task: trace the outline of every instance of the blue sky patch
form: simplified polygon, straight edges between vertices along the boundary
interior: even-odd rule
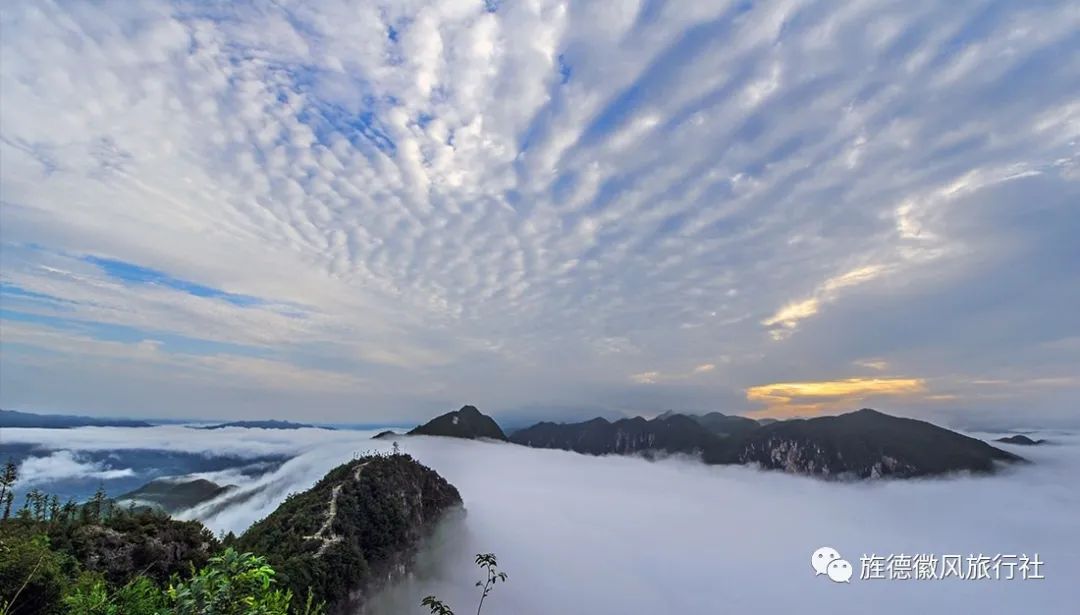
[[[206,355],[224,354],[253,357],[268,357],[272,352],[263,348],[210,340],[163,332],[149,331],[134,327],[117,324],[83,320],[5,309],[0,309],[0,321],[21,322],[45,326],[50,328],[88,336],[98,340],[132,344],[144,341],[161,342],[163,351],[183,354]]]
[[[264,300],[252,296],[231,293],[218,289],[174,277],[163,272],[118,260],[89,256],[81,259],[100,268],[110,278],[130,284],[159,286],[173,289],[195,296],[221,300],[240,307],[250,307],[265,304]]]

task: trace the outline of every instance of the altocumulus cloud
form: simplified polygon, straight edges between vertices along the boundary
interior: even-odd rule
[[[1079,385],[1031,386],[1075,374],[1078,366],[1077,213],[1080,66],[1073,60],[1080,17],[1073,3],[593,2],[203,2],[63,3],[14,0],[0,16],[2,237],[3,353],[0,359],[0,404],[13,407],[195,416],[291,416],[301,407],[322,418],[419,419],[467,399],[486,408],[586,404],[624,411],[679,407],[750,411],[746,388],[765,383],[820,382],[864,377],[856,363],[871,357],[890,367],[874,377],[921,378],[928,384],[900,408],[911,413],[979,407],[1063,419]],[[991,392],[972,382],[1003,381]]]

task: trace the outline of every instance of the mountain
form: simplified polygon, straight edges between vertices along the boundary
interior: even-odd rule
[[[254,420],[250,421],[237,421],[218,424],[207,426],[192,426],[193,429],[198,429],[215,430],[229,427],[290,430],[305,428],[321,428],[314,425],[277,420]]]
[[[392,430],[385,430],[372,437],[372,439],[393,439],[401,435]]]
[[[171,514],[189,508],[235,489],[235,485],[222,486],[205,479],[180,480],[170,479],[156,479],[137,489],[119,496],[116,500],[117,506],[124,507],[130,506],[151,508]]]
[[[1047,440],[1040,439],[1036,440],[1024,435],[1016,435],[996,439],[995,441],[1009,444],[1031,446],[1045,443]]]
[[[890,416],[868,408],[845,415],[769,422],[764,425],[748,418],[712,413],[695,417],[667,412],[651,420],[638,417],[610,422],[601,418],[574,424],[540,423],[512,434],[510,442],[537,448],[553,448],[589,454],[682,453],[701,454],[703,461],[710,464],[756,464],[764,468],[823,477],[845,476],[862,478],[889,477],[904,478],[960,471],[991,472],[997,468],[997,462],[1021,461],[1020,457],[993,447],[984,442],[922,421]]]
[[[274,512],[252,526],[236,540],[238,549],[264,554],[279,574],[279,580],[293,588],[297,595],[305,597],[310,586],[316,599],[326,599],[333,613],[360,612],[367,596],[380,585],[406,574],[419,543],[445,514],[462,504],[458,490],[435,472],[403,454],[363,456],[333,469],[310,490],[289,496]]]
[[[848,476],[861,478],[892,477],[904,478],[967,471],[982,473],[995,471],[997,462],[1022,461],[1020,457],[993,447],[984,442],[923,421],[892,416],[870,409],[861,410],[837,416],[787,420],[763,426],[725,445],[707,450],[703,459],[708,463],[754,463],[764,468],[825,477]]]
[[[408,435],[428,435],[443,436],[472,439],[481,438],[488,438],[500,440],[508,440],[502,430],[492,418],[483,414],[475,406],[467,405],[458,410],[444,414],[408,432]]]
[[[704,415],[691,415],[691,418],[713,433],[724,437],[744,435],[759,428],[762,424],[752,419],[740,416],[726,415],[716,412],[711,412]]]
[[[0,427],[17,428],[70,428],[90,426],[103,427],[151,427],[150,423],[138,420],[109,418],[102,418],[68,415],[39,414],[8,410],[0,410]]]
[[[696,453],[714,445],[719,438],[694,419],[680,414],[665,414],[650,420],[639,417],[623,419],[612,422],[599,417],[582,423],[560,424],[545,422],[514,432],[510,438],[511,442],[536,448],[553,448],[595,455],[670,452]]]

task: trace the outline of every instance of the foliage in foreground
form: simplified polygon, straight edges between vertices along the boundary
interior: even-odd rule
[[[166,614],[187,615],[315,615],[323,612],[323,604],[315,605],[310,594],[304,604],[293,607],[293,595],[291,590],[275,588],[274,571],[262,557],[228,548],[221,554],[212,558],[207,566],[195,572],[189,580],[171,582],[164,590],[156,586],[147,577],[139,577],[111,593],[100,577],[81,580],[73,592],[63,599],[71,615],[162,615]]]
[[[317,615],[325,610],[308,591],[307,600],[297,598],[275,578],[275,572],[262,557],[228,548],[219,552],[222,544],[197,521],[177,521],[158,511],[116,508],[100,488],[96,496],[80,506],[71,501],[63,505],[35,489],[27,493],[22,509],[11,511],[12,489],[17,477],[17,467],[10,461],[0,473],[0,615]]]
[[[485,599],[491,593],[498,582],[505,582],[508,578],[507,573],[499,571],[495,554],[491,553],[477,554],[475,562],[485,573],[485,578],[476,582],[476,586],[483,588],[476,613],[480,614]],[[429,608],[432,615],[455,615],[451,608],[441,600],[430,594],[421,601],[421,605]]]
[[[315,603],[311,595],[301,604],[295,600],[291,590],[278,588],[275,582],[274,571],[261,557],[229,548],[210,560],[207,566],[193,571],[191,577],[183,580],[177,574],[166,587],[158,586],[152,579],[140,575],[119,587],[111,587],[101,573],[83,572],[72,585],[66,587],[62,577],[50,576],[45,585],[49,591],[45,594],[38,594],[30,582],[9,599],[0,603],[0,615],[18,615],[34,613],[66,613],[74,615],[318,615],[324,611],[324,605]],[[41,585],[36,568],[32,570],[28,579]]]
[[[0,615],[322,615],[327,606],[312,589],[319,575],[297,570],[292,579],[276,572],[265,557],[233,548],[240,542],[231,535],[220,541],[197,521],[177,521],[158,511],[116,508],[101,489],[90,501],[78,505],[70,501],[64,505],[36,490],[30,491],[22,508],[12,513],[12,489],[18,474],[10,461],[0,474]],[[508,575],[498,570],[495,554],[477,554],[476,563],[486,574],[475,586],[482,588],[477,613],[498,582],[506,582]],[[364,524],[376,523],[368,530],[380,536],[387,533],[378,507],[359,516]],[[420,603],[436,615],[454,615],[452,610],[435,596],[428,596]],[[367,499],[377,503],[394,502],[384,493],[371,493]],[[366,540],[365,544],[392,550],[386,538]],[[302,600],[290,585],[307,589]],[[334,471],[354,471],[348,464]],[[287,539],[289,531],[272,535]],[[337,583],[348,583],[348,578],[336,578]],[[446,492],[459,499],[451,486]],[[300,501],[291,497],[284,506]]]

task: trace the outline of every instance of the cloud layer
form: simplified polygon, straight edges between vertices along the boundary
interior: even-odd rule
[[[135,473],[129,468],[114,469],[105,467],[103,463],[80,460],[77,455],[70,450],[59,450],[47,456],[28,458],[19,465],[18,470],[20,487],[27,487],[38,484],[68,479],[93,480],[106,480],[131,476]]]
[[[703,2],[326,2],[87,4],[15,1],[0,15],[2,223],[0,404],[28,409],[214,417],[262,416],[365,420],[419,419],[465,401],[508,412],[523,405],[596,405],[623,412],[675,407],[737,411],[762,409],[746,391],[770,383],[832,381],[866,377],[921,379],[925,388],[893,402],[907,413],[977,409],[1013,420],[1075,420],[1066,407],[1080,389],[1080,282],[1077,278],[1080,184],[1080,68],[1075,55],[1080,14],[1073,3]]]
[[[447,523],[425,549],[415,576],[377,597],[376,615],[422,613],[418,600],[434,593],[466,613],[476,602],[474,554],[493,551],[511,578],[485,602],[485,612],[546,615],[552,613],[704,613],[717,611],[865,613],[869,604],[878,613],[909,613],[929,603],[944,611],[1068,613],[1074,605],[1075,580],[1080,572],[1080,535],[1075,531],[1080,495],[1073,486],[1080,467],[1080,440],[1074,432],[1042,432],[1053,444],[1036,447],[1006,447],[1033,460],[994,476],[850,483],[829,482],[742,467],[709,466],[676,457],[654,462],[628,457],[594,457],[506,444],[426,437],[403,438],[402,449],[437,471],[460,489],[468,513]],[[308,489],[328,470],[367,450],[388,451],[390,442],[370,439],[371,432],[246,430],[201,432],[199,441],[177,439],[171,427],[71,429],[73,447],[172,448],[252,456],[290,451],[296,456],[269,474],[239,482],[239,503],[223,509],[212,505],[185,514],[202,518],[216,531],[240,531],[272,511],[290,492]],[[821,546],[832,546],[857,566],[862,554],[1039,554],[1045,580],[983,581],[853,580],[850,586],[835,585],[812,573],[809,554]],[[59,445],[48,437],[62,430],[11,430],[23,441]],[[989,439],[999,434],[974,434]]]

